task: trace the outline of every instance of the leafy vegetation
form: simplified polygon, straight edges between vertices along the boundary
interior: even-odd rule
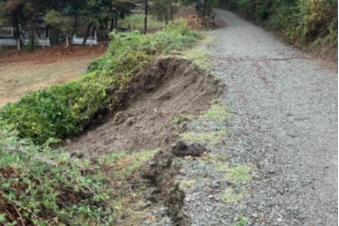
[[[228,106],[220,104],[213,104],[206,112],[206,113],[201,116],[201,118],[206,119],[222,121],[225,121],[232,118],[234,116],[230,113],[230,109]]]
[[[198,38],[198,33],[190,30],[184,21],[179,21],[179,24],[171,24],[161,31],[153,34],[143,35],[136,31],[129,33],[112,33],[112,41],[107,52],[101,57],[93,61],[88,68],[88,73],[78,80],[74,81],[47,89],[29,93],[16,103],[9,104],[0,110],[0,115],[7,124],[15,126],[18,132],[20,137],[29,138],[35,142],[42,144],[51,137],[61,139],[68,136],[77,134],[82,131],[95,116],[108,110],[114,110],[121,105],[123,91],[134,74],[152,61],[156,55],[167,52],[174,49],[178,49],[189,46],[195,43]]]
[[[0,161],[0,224],[9,225],[49,225],[112,225],[121,213],[130,209],[125,206],[142,193],[142,188],[133,192],[129,188],[129,183],[138,177],[140,169],[145,161],[153,156],[159,150],[146,151],[130,154],[122,152],[109,154],[94,161],[83,159],[71,158],[70,154],[59,150],[51,150],[48,145],[53,142],[52,138],[44,146],[37,146],[25,140],[16,138],[16,132],[2,124],[0,132],[0,153],[2,157]],[[121,181],[118,186],[114,181]]]
[[[68,153],[52,150],[46,145],[41,147],[21,139],[17,139],[14,131],[1,124],[0,137],[0,153],[2,157],[0,160],[0,213],[1,211],[0,223],[6,225],[16,225],[16,223],[23,225],[75,225],[79,224],[84,225],[93,225],[94,223],[102,225],[111,225],[116,215],[114,207],[107,205],[112,192],[113,192],[107,184],[104,175],[95,171],[85,171],[89,166],[90,162],[76,159],[71,159]]]
[[[78,17],[81,16],[83,22],[87,23],[87,31],[84,40],[84,44],[89,34],[90,30],[105,29],[111,31],[117,27],[117,22],[119,18],[123,18],[131,13],[131,10],[137,6],[137,2],[132,0],[88,0],[84,1],[78,0],[73,0],[69,1],[63,0],[46,1],[32,0],[28,1],[16,0],[0,0],[0,23],[8,26],[13,25],[15,32],[15,37],[18,38],[20,34],[20,29],[24,28],[28,25],[32,27],[30,34],[33,38],[35,35],[40,36],[41,29],[41,18],[46,11],[47,13],[43,19],[51,26],[46,26],[46,32],[47,34],[50,28],[52,31],[53,41],[58,42],[59,38],[59,30],[67,34],[71,26],[64,16],[66,15],[74,17],[73,28],[73,35],[77,30]],[[108,25],[110,21],[111,23],[110,29]]]
[[[106,54],[91,63],[86,74],[78,80],[61,85],[30,93],[17,102],[9,104],[0,109],[0,153],[2,157],[0,161],[0,224],[7,225],[113,225],[118,217],[129,215],[145,215],[139,211],[142,203],[138,203],[143,194],[144,188],[138,180],[144,162],[153,156],[158,150],[146,151],[129,154],[123,152],[113,153],[90,160],[73,158],[70,154],[60,150],[52,150],[50,146],[65,137],[76,134],[83,130],[93,118],[108,110],[115,110],[120,106],[126,86],[135,73],[151,62],[158,55],[174,49],[181,49],[195,43],[199,33],[189,30],[186,22],[180,21],[179,24],[167,26],[164,30],[154,34],[142,35],[137,31],[125,34],[112,33],[113,40]]]

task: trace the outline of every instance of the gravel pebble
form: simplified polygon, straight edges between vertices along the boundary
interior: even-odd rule
[[[321,67],[305,54],[286,45],[262,29],[241,19],[233,13],[216,9],[217,14],[227,22],[227,27],[209,32],[214,41],[201,46],[210,52],[215,66],[213,72],[226,86],[223,103],[231,107],[234,117],[226,122],[217,122],[209,120],[199,120],[187,125],[191,131],[204,132],[225,130],[230,133],[218,145],[205,145],[215,157],[208,161],[200,159],[196,161],[180,159],[185,175],[178,175],[176,179],[186,181],[196,180],[196,182],[184,189],[186,196],[184,209],[191,215],[193,226],[231,225],[243,217],[248,218],[247,225],[271,225],[288,226],[319,225],[334,226],[338,223],[337,206],[337,106],[337,74]],[[230,166],[243,165],[251,166],[252,180],[240,186],[244,192],[237,202],[225,202],[227,189],[232,188],[235,193],[237,186],[225,176],[225,172],[215,169],[222,164]]]

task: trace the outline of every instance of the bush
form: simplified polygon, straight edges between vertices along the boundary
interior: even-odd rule
[[[113,191],[110,188],[107,184],[103,173],[96,173],[100,171],[93,171],[86,170],[90,162],[77,159],[71,159],[68,153],[60,151],[52,150],[46,145],[42,147],[37,146],[25,140],[15,138],[17,133],[11,129],[4,125],[0,125],[0,152],[1,156],[0,163],[0,224],[6,225],[43,225],[112,225],[116,215],[114,207],[107,204]],[[92,166],[91,169],[96,168]]]
[[[109,109],[114,110],[120,106],[122,92],[133,75],[144,67],[144,65],[150,63],[155,56],[169,51],[175,49],[181,49],[189,46],[195,43],[198,37],[197,33],[189,30],[187,24],[180,20],[177,25],[170,25],[162,31],[153,34],[143,35],[136,31],[129,33],[112,33],[112,40],[106,53],[101,57],[93,61],[88,67],[87,74],[78,80],[61,85],[30,93],[23,97],[20,101],[7,105],[0,110],[0,117],[4,120],[6,124],[15,126],[21,137],[30,139],[36,143],[42,144],[51,137],[61,139],[71,135],[79,134],[99,112]]]

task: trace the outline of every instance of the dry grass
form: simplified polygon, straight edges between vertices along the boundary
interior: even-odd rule
[[[89,56],[87,57],[83,57],[79,59],[75,58],[67,59],[52,63],[38,64],[33,64],[25,62],[16,63],[0,64],[0,107],[3,106],[7,103],[17,101],[25,94],[29,92],[59,84],[78,78],[85,73],[87,67],[93,58],[93,56]]]

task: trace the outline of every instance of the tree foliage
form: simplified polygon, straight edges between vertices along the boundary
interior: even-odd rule
[[[166,23],[167,24],[169,20],[173,20],[173,16],[178,10],[179,9],[180,1],[176,0],[153,0],[150,8],[150,12],[157,20],[161,21],[165,21]]]

